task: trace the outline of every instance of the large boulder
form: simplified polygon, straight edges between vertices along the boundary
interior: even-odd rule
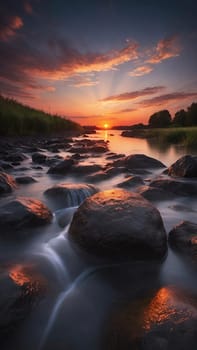
[[[61,183],[59,184],[54,186],[46,190],[44,193],[50,201],[54,204],[56,208],[60,209],[61,208],[78,206],[79,205],[84,201],[86,197],[90,196],[95,193],[99,190],[93,185],[89,184],[83,184],[65,183]]]
[[[0,172],[0,194],[9,193],[13,191],[16,187],[16,183],[14,178],[10,175],[6,174],[8,173]]]
[[[160,259],[164,257],[167,250],[167,244],[166,233],[164,228],[162,219],[158,210],[153,205],[138,194],[119,189],[115,189],[98,193],[86,199],[74,215],[69,232],[69,239],[88,252],[99,256],[103,256],[109,258],[121,259],[142,260]]]
[[[153,158],[145,155],[143,154],[135,154],[125,157],[124,161],[124,165],[125,165],[127,169],[154,169],[165,168],[165,165],[161,162],[160,161]]]
[[[183,221],[174,227],[169,233],[169,243],[171,247],[180,252],[186,254],[191,257],[195,258],[196,263],[197,261],[197,224],[187,221]]]
[[[172,176],[183,177],[197,177],[197,156],[187,155],[184,156],[180,158],[168,168],[168,174]]]
[[[64,175],[68,173],[71,169],[75,162],[73,159],[69,158],[60,161],[56,164],[51,166],[48,171],[47,173],[52,174],[60,174]]]
[[[30,228],[50,223],[52,219],[52,214],[50,210],[40,201],[32,198],[24,197],[19,197],[16,199],[11,201],[4,205],[0,207],[0,226],[7,229],[12,231],[18,229],[26,228]],[[6,231],[2,230],[2,235],[4,235]]]

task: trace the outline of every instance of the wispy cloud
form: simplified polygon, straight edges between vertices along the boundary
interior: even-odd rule
[[[138,109],[130,108],[124,108],[126,109],[122,109],[115,111],[110,112],[109,114],[121,114],[134,112]]]
[[[74,76],[70,79],[69,79],[71,83],[70,84],[70,85],[78,88],[83,87],[87,87],[94,86],[99,84],[99,80],[94,77],[95,76],[89,75],[83,75],[85,74],[81,75]]]
[[[159,41],[155,49],[150,53],[150,57],[148,58],[146,62],[149,63],[153,64],[157,64],[163,61],[164,60],[175,57],[180,55],[181,49],[178,39],[176,36],[171,36],[173,37],[166,38]]]
[[[74,75],[78,74],[94,72],[100,72],[112,70],[125,63],[134,60],[138,58],[137,47],[139,46],[135,43],[130,44],[125,47],[119,50],[112,50],[105,53],[82,53],[77,50],[70,47],[66,44],[59,41],[53,44],[58,53],[59,52],[58,62],[54,66],[46,67],[48,66],[42,67],[30,67],[29,72],[43,78],[49,79],[60,80],[66,79]]]
[[[174,101],[187,100],[185,99],[193,98],[197,97],[197,92],[188,92],[190,93],[184,92],[173,92],[175,93],[171,93],[158,96],[148,99],[146,99],[140,102],[139,104],[144,107],[150,107],[155,106],[168,104],[169,102]]]
[[[153,87],[148,87],[141,90],[126,92],[121,94],[109,96],[105,98],[100,100],[100,101],[105,102],[123,102],[133,100],[140,97],[144,97],[143,96],[155,94],[165,89],[165,87],[163,86],[155,86]]]
[[[17,16],[7,16],[9,17],[4,17],[3,20],[1,18],[0,29],[0,41],[6,41],[10,39],[12,37],[16,35],[17,30],[19,30],[23,25],[23,21],[21,17]]]
[[[143,76],[147,74],[148,74],[153,71],[153,68],[149,66],[141,66],[134,69],[134,70],[129,72],[129,74],[128,72],[129,76],[136,77]]]

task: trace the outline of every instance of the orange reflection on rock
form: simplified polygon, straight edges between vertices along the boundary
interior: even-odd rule
[[[25,266],[21,264],[16,264],[10,268],[9,273],[10,278],[14,281],[14,283],[21,287],[24,287],[24,293],[27,294],[34,294],[40,292],[43,288],[45,284],[42,276],[36,274],[32,267],[27,265]]]
[[[192,305],[185,303],[184,300],[179,299],[180,296],[177,296],[176,291],[171,287],[162,287],[156,294],[144,312],[143,327],[146,330],[150,330],[154,325],[158,325],[166,322],[170,322],[173,324],[178,324],[183,322],[197,315],[196,309],[192,307]]]

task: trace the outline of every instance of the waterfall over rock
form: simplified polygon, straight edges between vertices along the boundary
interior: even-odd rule
[[[88,184],[82,184],[66,183],[63,183],[56,185],[46,190],[44,193],[48,198],[54,204],[57,210],[58,209],[68,207],[74,207],[80,205],[85,199],[93,194],[94,194],[99,191],[98,190],[94,185]]]

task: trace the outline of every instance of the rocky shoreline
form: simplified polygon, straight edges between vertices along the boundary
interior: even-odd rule
[[[180,222],[170,231],[168,240],[162,217],[157,207],[157,202],[164,202],[178,198],[197,199],[197,156],[187,155],[180,158],[168,168],[160,161],[142,154],[132,154],[127,156],[110,152],[108,142],[97,139],[91,139],[86,135],[79,138],[63,137],[31,139],[1,139],[0,144],[0,224],[1,228],[0,241],[11,243],[31,240],[32,230],[44,226],[49,227],[54,219],[54,209],[56,213],[55,218],[61,229],[71,223],[68,233],[68,238],[75,249],[108,261],[119,263],[123,261],[140,262],[147,268],[146,263],[155,263],[160,268],[167,255],[169,243],[172,250],[188,261],[196,271],[197,233],[197,223],[188,221]],[[191,321],[183,321],[177,308],[177,323],[171,315],[164,325],[156,322],[151,323],[150,327],[141,337],[139,348],[144,350],[155,349],[167,350],[176,349],[186,349],[180,345],[184,336],[184,344],[188,342],[187,350],[192,350],[197,337],[197,317],[195,312],[191,314]],[[43,194],[44,201],[37,198],[26,196],[26,186],[36,184],[38,180],[28,174],[30,167],[36,172],[42,172],[43,176],[56,180],[55,184],[46,188]],[[121,174],[123,180],[107,190],[101,189],[99,185]],[[24,192],[24,196],[18,196],[16,191],[20,188]],[[1,279],[1,289],[9,282]],[[172,333],[168,322],[173,323],[173,336],[168,336]],[[178,210],[191,210],[180,206]],[[21,299],[21,286],[17,286]],[[94,162],[89,162],[90,157],[94,157]],[[16,176],[22,171],[24,175]],[[104,161],[99,162],[101,155]],[[62,157],[62,151],[67,154]],[[183,306],[189,310],[190,306]],[[71,182],[70,177],[76,180]],[[27,313],[25,308],[24,319]],[[11,312],[9,306],[7,312]]]

